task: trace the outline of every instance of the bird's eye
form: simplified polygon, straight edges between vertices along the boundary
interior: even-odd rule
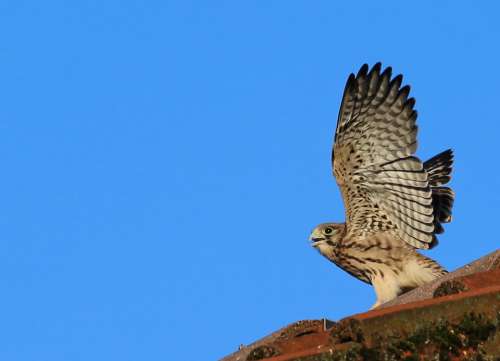
[[[326,229],[325,227],[324,233],[327,234],[331,234],[333,232],[332,228],[328,227]]]

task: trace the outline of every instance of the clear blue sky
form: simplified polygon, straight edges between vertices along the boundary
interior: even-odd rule
[[[499,5],[495,2],[442,1],[365,3],[324,1],[2,1],[0,5],[0,158],[1,162],[0,243],[0,359],[12,361],[135,360],[215,360],[295,320],[326,317],[335,319],[366,310],[376,299],[371,288],[332,266],[308,244],[307,236],[317,223],[344,219],[343,207],[329,165],[332,134],[346,77],[363,63],[380,61],[403,73],[417,100],[420,145],[418,153],[424,159],[451,146],[457,154],[453,185],[457,195],[453,223],[447,226],[439,247],[429,254],[451,270],[497,248],[500,172],[498,165],[500,76],[500,40]]]

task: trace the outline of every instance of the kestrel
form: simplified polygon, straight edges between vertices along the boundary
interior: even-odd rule
[[[366,64],[361,67],[357,75],[351,74],[347,80],[337,122],[332,155],[333,172],[343,197],[346,219],[346,223],[324,223],[316,227],[310,235],[312,246],[333,263],[360,280],[373,285],[377,298],[374,308],[411,289],[415,288],[447,273],[437,262],[417,252],[417,249],[429,249],[437,245],[436,235],[444,231],[442,223],[450,222],[454,196],[452,189],[442,186],[450,180],[453,158],[452,150],[447,150],[424,162],[414,155],[417,148],[417,113],[413,108],[416,100],[409,98],[410,86],[402,86],[402,74],[391,79],[392,70],[390,66],[381,72],[381,64],[377,63],[369,72]]]

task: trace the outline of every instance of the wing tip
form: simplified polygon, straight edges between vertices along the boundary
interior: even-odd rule
[[[368,78],[375,73],[382,77],[387,77],[391,81],[391,85],[398,83],[400,88],[403,81],[403,75],[401,74],[396,75],[395,77],[391,79],[393,70],[391,66],[384,67],[383,69],[382,62],[378,61],[371,68],[367,63],[363,63],[356,74],[351,73],[348,80],[352,78],[354,80],[358,80]]]
[[[369,67],[367,63],[364,63],[360,68],[358,72],[356,77],[357,79],[364,78],[367,76]]]
[[[386,67],[382,72],[382,62],[379,61],[374,64],[370,69],[370,66],[366,63],[362,64],[362,65],[359,69],[355,77],[357,79],[369,78],[374,74],[382,75],[386,73],[387,72],[391,73],[392,72],[392,68],[390,67]]]

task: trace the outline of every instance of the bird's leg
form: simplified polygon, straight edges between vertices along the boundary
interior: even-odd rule
[[[372,306],[370,309],[371,310],[372,310],[378,307],[378,305],[379,307],[381,303],[378,299]]]
[[[370,308],[372,309],[376,308],[382,304],[391,300],[397,297],[401,292],[399,285],[395,277],[390,277],[393,275],[387,274],[390,272],[386,272],[385,277],[376,276],[372,278],[372,284],[375,290],[377,296],[377,300],[375,304]]]

